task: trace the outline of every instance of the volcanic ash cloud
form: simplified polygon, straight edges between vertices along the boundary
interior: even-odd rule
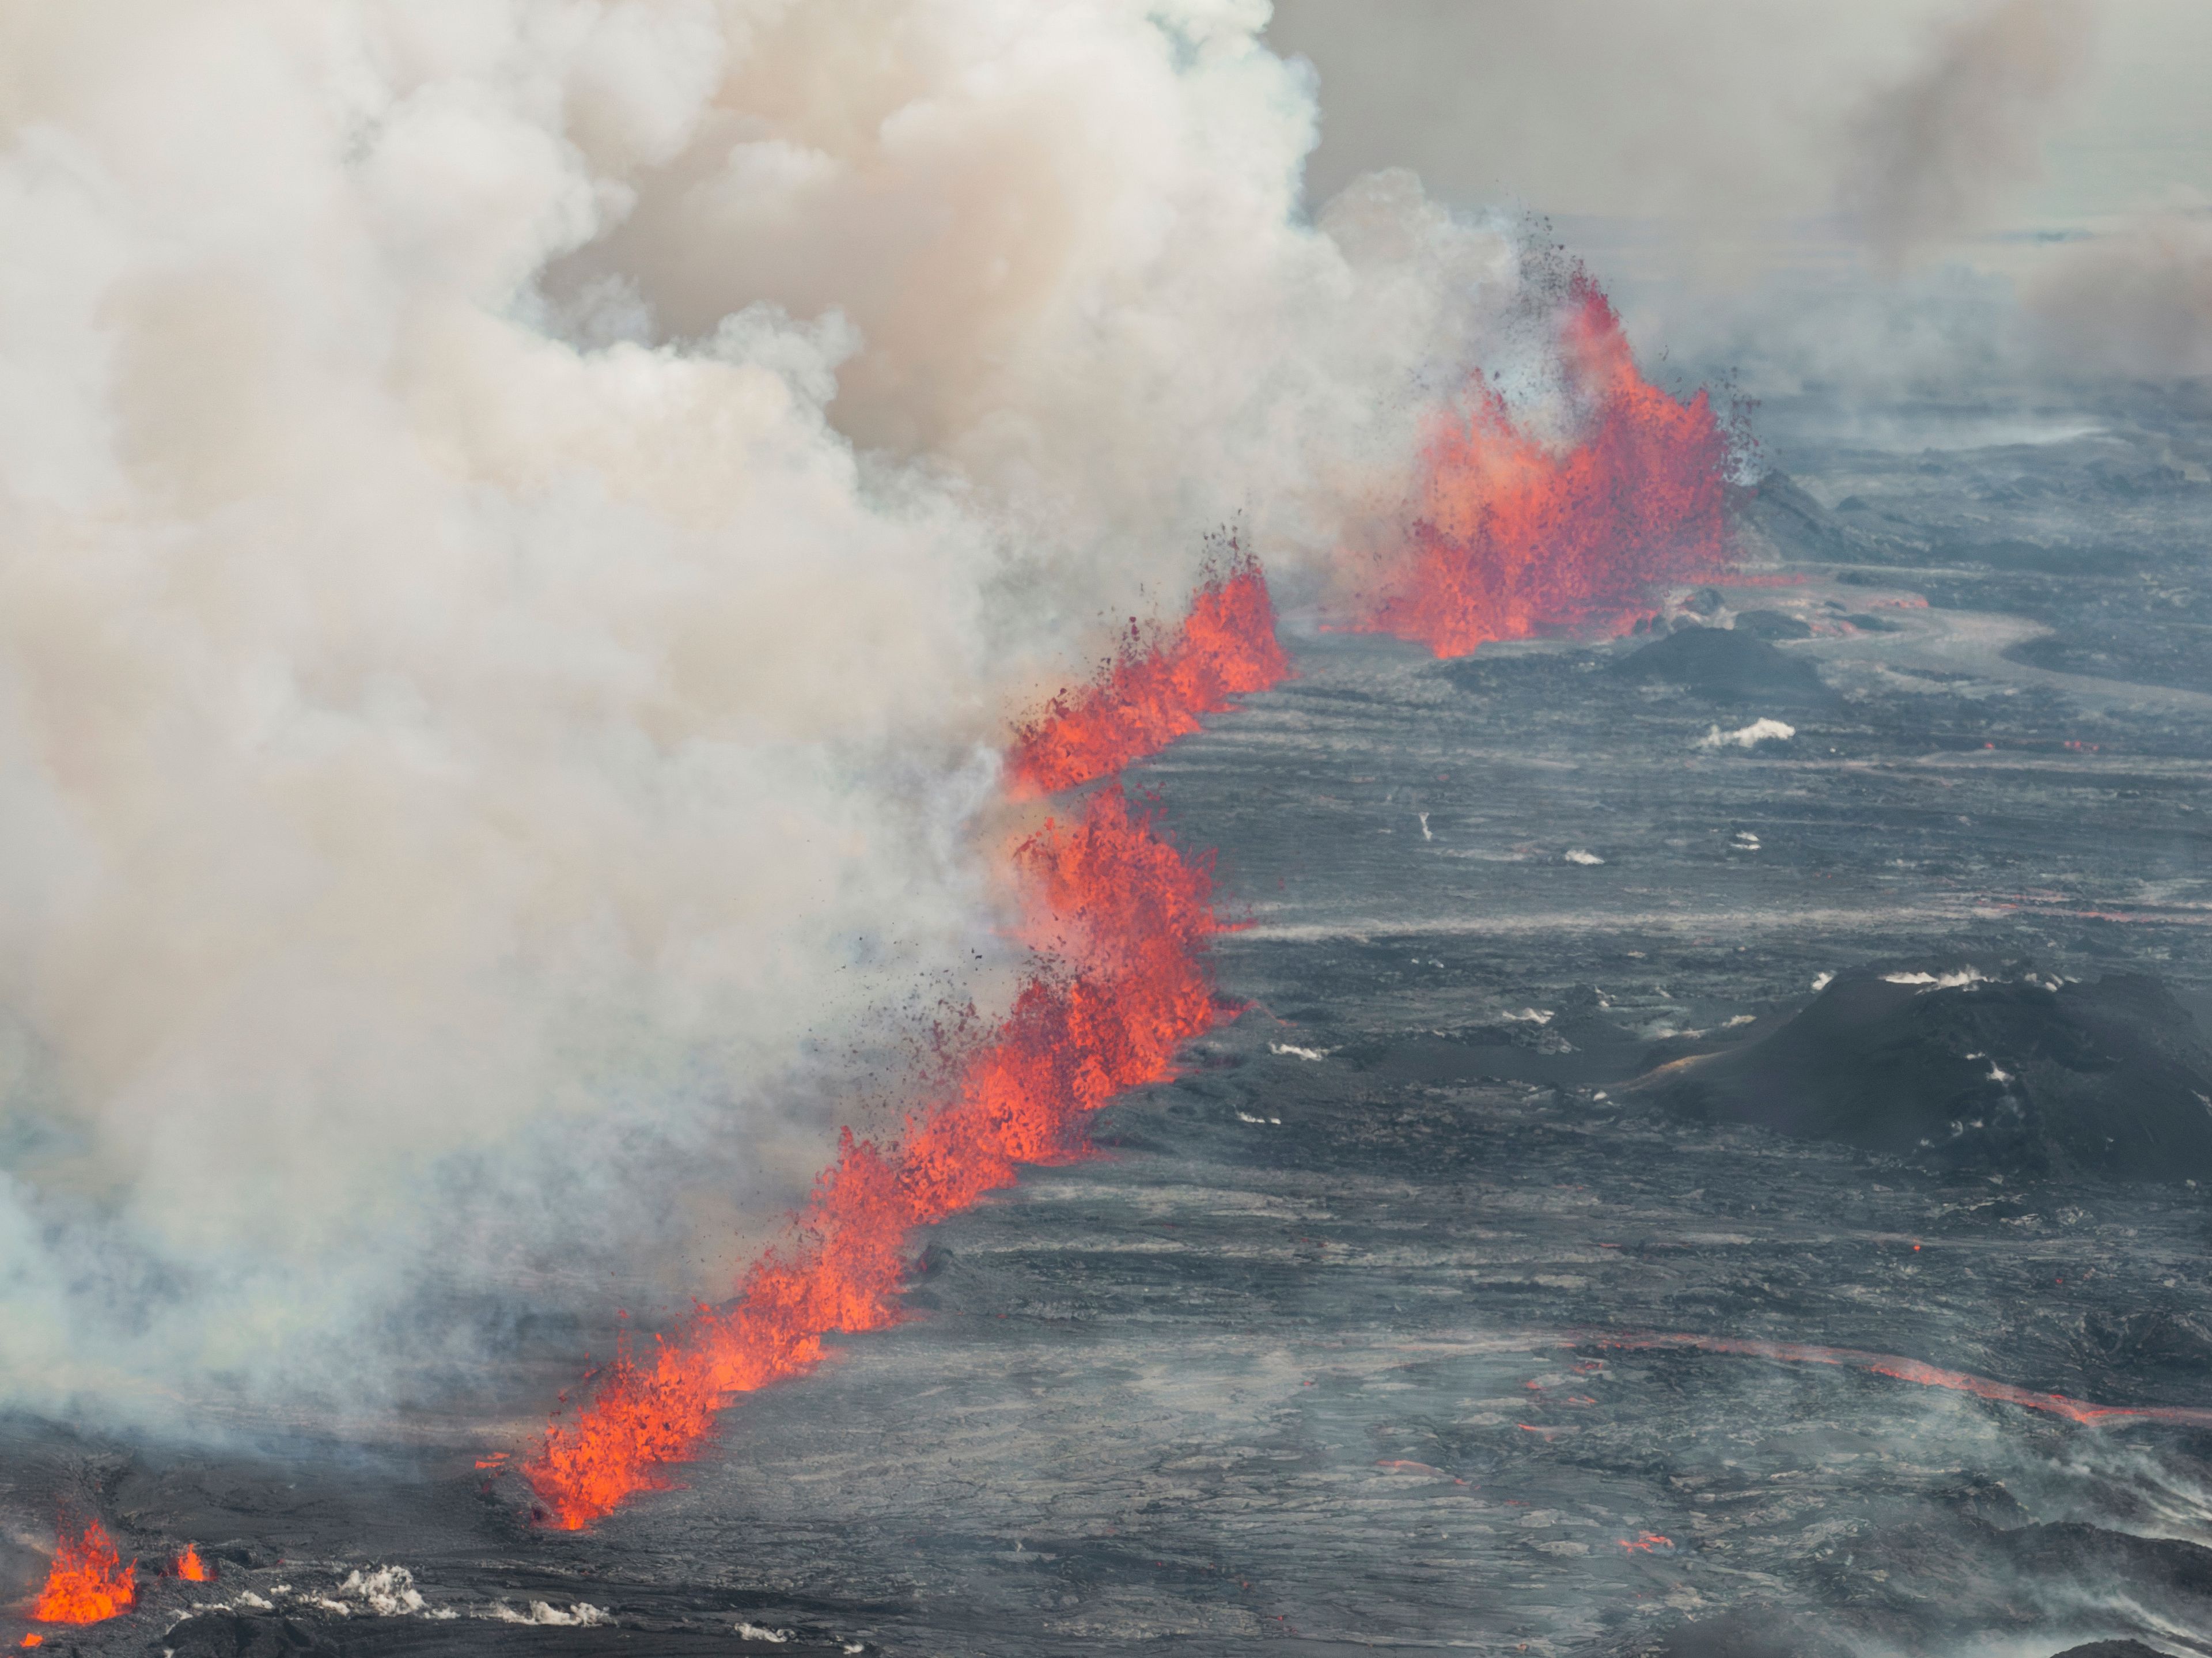
[[[997,751],[1023,708],[1081,673],[1129,616],[1178,613],[1206,531],[1237,514],[1291,590],[1405,480],[1431,383],[1454,383],[1516,282],[1510,243],[1439,214],[1405,176],[1360,183],[1314,227],[1296,198],[1316,115],[1307,74],[1258,46],[1254,4],[534,3],[479,8],[391,0],[0,0],[0,1399],[135,1410],[222,1379],[371,1406],[481,1352],[420,1309],[596,1283],[621,1263],[649,1297],[726,1293],[715,1242],[787,1206],[824,1156],[834,1091],[876,1011],[919,985],[990,997],[1012,981],[991,876]]]

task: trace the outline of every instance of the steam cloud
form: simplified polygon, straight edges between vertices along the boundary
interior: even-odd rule
[[[2045,349],[2066,368],[2156,380],[2212,374],[2212,215],[2176,211],[2139,218],[2106,237],[2066,249],[2029,290],[2026,300]]]
[[[2088,0],[2007,0],[1957,27],[1913,74],[1871,100],[1861,121],[1861,144],[1853,176],[1846,180],[1846,203],[1859,229],[1879,257],[1894,267],[1939,240],[1983,227],[2006,191],[2039,175],[2043,134],[2063,94],[2080,81],[2094,20]]]
[[[1208,528],[1238,513],[1279,578],[1315,586],[1349,522],[1401,488],[1431,379],[1447,383],[1513,301],[1514,248],[1434,209],[1405,174],[1358,183],[1313,225],[1297,199],[1316,118],[1309,76],[1258,45],[1254,0],[1031,5],[1024,0],[536,0],[459,8],[438,0],[0,0],[0,1400],[158,1412],[216,1382],[372,1408],[478,1348],[410,1309],[429,1295],[485,1308],[518,1284],[593,1284],[624,1261],[660,1294],[723,1294],[744,1219],[782,1208],[824,1155],[821,1104],[871,1011],[916,982],[991,990],[995,911],[980,824],[1010,719],[1087,665],[1117,622],[1180,606]]]

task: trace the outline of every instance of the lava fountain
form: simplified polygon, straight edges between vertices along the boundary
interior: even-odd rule
[[[1518,428],[1504,399],[1478,374],[1460,410],[1437,418],[1427,444],[1419,513],[1401,549],[1386,565],[1354,626],[1427,645],[1438,658],[1464,655],[1485,643],[1561,629],[1623,630],[1649,608],[1655,586],[1717,574],[1727,566],[1724,477],[1731,445],[1704,390],[1680,402],[1642,376],[1610,302],[1591,277],[1577,271],[1561,327],[1562,364],[1571,399],[1583,412],[1577,441],[1559,450]]]
[[[1131,762],[1200,729],[1200,715],[1226,711],[1233,696],[1268,688],[1289,676],[1289,663],[1276,637],[1276,617],[1267,586],[1255,560],[1231,546],[1231,556],[1202,586],[1183,624],[1170,636],[1132,621],[1117,653],[1091,686],[1060,693],[1038,717],[1020,728],[1006,762],[1009,791],[1018,799],[1034,799],[1113,774]]]
[[[94,1519],[74,1542],[64,1535],[60,1541],[45,1586],[30,1610],[36,1622],[86,1625],[114,1618],[131,1609],[136,1603],[135,1561],[125,1564],[103,1526]]]
[[[581,1529],[638,1491],[666,1485],[666,1468],[692,1458],[712,1435],[714,1414],[738,1395],[810,1370],[823,1358],[826,1335],[881,1328],[896,1321],[910,1230],[955,1213],[1015,1178],[1018,1166],[1078,1156],[1086,1118],[1123,1090],[1168,1077],[1177,1048],[1216,1019],[1209,944],[1219,926],[1212,908],[1211,859],[1179,851],[1115,785],[1093,793],[1067,820],[1051,819],[1012,848],[1011,863],[1022,897],[1021,938],[1036,951],[1036,964],[1002,1021],[956,1058],[950,1084],[886,1145],[845,1133],[838,1153],[794,1219],[792,1242],[756,1260],[731,1303],[699,1311],[644,1356],[624,1345],[571,1417],[553,1421],[521,1469],[550,1523]],[[1114,662],[1089,692],[1062,695],[1023,737],[1021,752],[1041,757],[1027,775],[1036,790],[1151,751],[1189,729],[1231,689],[1256,689],[1285,674],[1264,579],[1248,561],[1207,584],[1176,636]],[[1140,713],[1121,718],[1117,695],[1141,703]]]

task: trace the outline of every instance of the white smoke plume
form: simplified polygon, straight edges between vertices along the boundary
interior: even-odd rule
[[[2039,275],[2024,296],[2039,343],[2057,364],[2069,370],[2157,381],[2212,375],[2212,213],[2201,210],[2142,215],[2108,234],[2063,249]]]
[[[426,1292],[481,1306],[521,1284],[556,1301],[629,1261],[648,1297],[724,1294],[736,1228],[787,1202],[827,1150],[810,1072],[836,1072],[866,1013],[910,985],[982,986],[993,963],[991,758],[1011,717],[1090,660],[1111,623],[1180,604],[1206,530],[1238,513],[1279,573],[1315,565],[1411,456],[1426,376],[1449,374],[1513,288],[1512,247],[1431,207],[1405,176],[1358,185],[1316,226],[1301,216],[1298,174],[1316,122],[1310,76],[1263,48],[1252,0],[0,0],[0,1403],[159,1412],[223,1380],[261,1398],[388,1401],[403,1366],[476,1357],[476,1335],[409,1314]]]
[[[1844,185],[1846,210],[1876,256],[1893,269],[1950,238],[1984,228],[2008,191],[2039,177],[2045,135],[2053,118],[2084,78],[2096,15],[2089,0],[2003,0],[1949,32],[1911,75],[1871,100],[1861,117],[1857,151]]]

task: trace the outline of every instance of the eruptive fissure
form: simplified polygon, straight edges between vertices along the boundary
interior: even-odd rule
[[[136,1604],[135,1560],[126,1564],[103,1526],[96,1519],[88,1522],[80,1536],[73,1540],[64,1534],[60,1540],[44,1587],[31,1607],[31,1618],[41,1623],[88,1625],[118,1616]]]
[[[642,1356],[623,1346],[571,1418],[554,1421],[521,1469],[549,1522],[574,1530],[593,1522],[634,1493],[665,1484],[667,1467],[691,1458],[711,1434],[714,1414],[735,1396],[811,1369],[823,1357],[825,1336],[881,1328],[896,1321],[909,1230],[950,1216],[1014,1179],[1018,1167],[1074,1156],[1085,1118],[1123,1090],[1169,1076],[1177,1048],[1210,1026],[1217,1014],[1207,946],[1219,926],[1211,907],[1211,857],[1182,853],[1115,784],[1094,793],[1068,820],[1053,819],[1013,847],[1011,860],[1023,894],[1022,937],[1037,950],[1037,964],[1002,1022],[959,1060],[942,1098],[910,1115],[896,1141],[884,1145],[847,1133],[795,1221],[793,1242],[764,1254],[749,1271],[733,1303],[704,1309]],[[1260,689],[1286,673],[1263,576],[1247,558],[1209,581],[1176,636],[1121,655],[1087,693],[1062,695],[1023,737],[1012,773],[1036,792],[1091,778],[1165,745],[1232,692]]]
[[[2202,1428],[2212,1427],[2212,1409],[2182,1406],[2124,1406],[2099,1405],[2060,1394],[2033,1390],[1896,1355],[1846,1348],[1681,1333],[1649,1333],[1573,1338],[1575,1341],[1626,1350],[1683,1350],[1763,1359],[1776,1363],[1817,1364],[1854,1369],[1924,1387],[1937,1388],[2057,1416],[2081,1424],[2139,1421]]]
[[[1724,481],[1731,443],[1705,390],[1680,402],[1640,374],[1613,307],[1593,279],[1579,270],[1571,281],[1560,344],[1570,394],[1583,413],[1577,442],[1558,450],[1518,427],[1504,398],[1478,373],[1459,411],[1438,418],[1430,435],[1418,515],[1402,546],[1388,562],[1357,627],[1426,645],[1437,657],[1463,656],[1485,643],[1566,629],[1624,630],[1649,610],[1656,586],[1718,574],[1728,565]]]
[[[1231,544],[1229,557],[1202,586],[1183,624],[1169,636],[1132,620],[1116,655],[1091,686],[1060,692],[1038,717],[1020,727],[1006,761],[1009,791],[1018,799],[1036,798],[1111,775],[1134,760],[1200,729],[1200,716],[1225,711],[1236,695],[1266,689],[1288,677],[1289,662],[1276,637],[1276,617],[1267,585],[1255,559]]]
[[[1074,1155],[1085,1119],[1122,1090],[1168,1076],[1177,1048],[1212,1023],[1211,860],[1177,850],[1115,786],[1097,792],[1067,821],[1052,820],[1012,850],[1024,897],[1024,933],[1039,963],[1003,1022],[951,1066],[953,1082],[887,1145],[849,1133],[794,1221],[793,1241],[760,1257],[726,1306],[704,1308],[642,1355],[623,1342],[573,1415],[556,1417],[520,1468],[549,1523],[580,1529],[696,1455],[732,1398],[819,1363],[826,1337],[895,1322],[909,1230],[948,1217],[1014,1179],[1018,1166]],[[1516,428],[1504,400],[1478,380],[1467,417],[1441,423],[1426,454],[1425,512],[1362,626],[1425,643],[1440,656],[1553,627],[1626,624],[1658,582],[1714,573],[1724,563],[1723,474],[1728,444],[1705,393],[1680,403],[1639,374],[1610,303],[1587,276],[1577,276],[1563,331],[1568,380],[1585,414],[1583,440],[1562,454]],[[1096,781],[1199,729],[1201,718],[1288,677],[1271,596],[1258,562],[1232,542],[1172,633],[1134,623],[1091,684],[1064,691],[1016,733],[1004,771],[1010,796],[1030,800]]]

